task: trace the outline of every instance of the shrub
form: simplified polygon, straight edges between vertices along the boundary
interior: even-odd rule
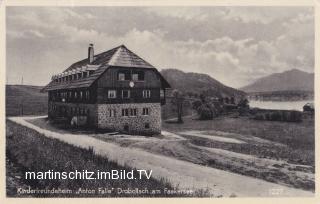
[[[213,112],[211,108],[206,104],[202,104],[198,109],[198,113],[200,121],[201,120],[208,120],[213,119]]]
[[[279,121],[294,122],[301,122],[302,120],[302,116],[303,116],[302,112],[298,111],[277,110],[256,110],[254,111],[250,111],[250,112],[255,114],[254,119],[259,120]]]
[[[274,121],[283,121],[282,115],[280,111],[274,111],[276,112],[272,112],[271,111],[269,120]]]
[[[291,111],[290,114],[289,120],[287,121],[294,122],[301,122],[302,120],[302,113],[298,111]]]
[[[203,103],[199,100],[197,100],[192,103],[192,108],[195,110],[197,110],[202,104]]]

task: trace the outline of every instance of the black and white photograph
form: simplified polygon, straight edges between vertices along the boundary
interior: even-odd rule
[[[264,198],[279,197],[284,198],[301,197],[314,198],[316,194],[315,101],[315,6],[208,6],[196,5],[154,6],[149,5],[119,6],[6,6],[5,11],[5,108],[4,112],[5,130],[5,197],[10,198],[229,198]]]

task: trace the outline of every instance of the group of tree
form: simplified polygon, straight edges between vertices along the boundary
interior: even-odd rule
[[[197,94],[198,98],[192,102],[190,102],[190,98],[191,94],[185,94],[177,89],[172,92],[172,97],[171,104],[173,108],[173,111],[177,113],[177,123],[183,123],[183,113],[187,103],[192,106],[191,108],[196,111],[198,115],[200,120],[209,120],[219,116],[224,113],[235,109],[239,110],[239,114],[242,115],[247,112],[248,112],[249,108],[249,101],[245,98],[241,99],[236,105],[235,97],[222,97],[218,98],[208,97],[205,93]]]
[[[216,99],[214,99],[204,96],[206,95],[201,94],[200,96],[200,100],[197,100],[192,103],[192,108],[197,111],[200,120],[209,120],[219,116],[224,113],[228,112],[231,110],[238,110],[240,115],[244,115],[245,113],[249,111],[249,101],[245,98],[242,99],[236,104],[234,97],[228,98],[228,97]]]

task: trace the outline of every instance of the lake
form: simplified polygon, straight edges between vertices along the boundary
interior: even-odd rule
[[[252,108],[272,109],[281,110],[294,110],[303,111],[303,107],[306,103],[313,102],[315,102],[310,100],[306,101],[257,101],[251,100],[249,104]]]

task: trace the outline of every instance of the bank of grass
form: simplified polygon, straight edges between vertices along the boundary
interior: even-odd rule
[[[55,139],[47,138],[35,131],[19,125],[7,120],[6,129],[6,158],[17,165],[21,171],[35,171],[35,172],[52,170],[53,171],[66,172],[86,170],[91,171],[109,171],[113,169],[130,171],[130,167],[121,166],[114,162],[95,154],[92,150],[82,149],[69,144],[64,143]],[[34,194],[31,196],[38,197],[88,197],[92,196],[97,197],[120,197],[128,195],[120,195],[115,193],[109,194],[76,194],[75,191],[80,188],[85,189],[112,188],[133,189],[137,188],[142,189],[159,189],[163,190],[164,188],[173,189],[169,182],[164,179],[157,180],[153,178],[149,179],[135,180],[26,180],[21,177],[19,181],[32,188],[43,189],[50,189],[55,188],[66,189],[70,189],[75,193],[69,194]],[[129,195],[131,197],[166,197],[171,195],[164,194],[162,190],[163,193],[154,195],[147,194],[133,195]],[[19,195],[14,195],[11,190],[10,196],[14,197]],[[198,196],[202,196],[203,192],[199,192]],[[11,170],[7,166],[7,171]]]
[[[217,159],[206,161],[206,165],[212,167],[241,174],[257,178],[276,183],[281,183],[301,189],[314,191],[315,187],[314,180],[301,177],[298,172],[296,177],[293,172],[300,171],[304,173],[315,173],[314,126],[314,119],[310,118],[299,123],[267,121],[261,121],[250,119],[246,117],[240,117],[236,118],[228,117],[220,117],[213,120],[204,121],[185,118],[183,124],[176,124],[164,123],[163,128],[170,132],[174,132],[188,139],[190,143],[199,147],[205,147],[221,149],[248,155],[253,155],[259,158],[269,158],[275,160],[282,160],[292,164],[297,165],[296,169],[287,169],[291,172],[282,171],[283,166],[277,166],[272,170],[256,170],[249,165],[244,167],[239,166],[234,163],[230,163]],[[200,137],[185,135],[182,133],[190,130],[198,130],[208,132],[219,131],[239,134],[243,137],[248,136],[253,136],[273,141],[283,145],[274,145],[273,143],[253,142],[247,142],[242,144],[221,142],[206,139]]]
[[[212,120],[202,121],[194,119],[189,118],[185,118],[183,124],[177,124],[163,123],[163,128],[169,131],[177,132],[191,130],[195,130],[208,131],[213,130],[253,136],[281,143],[286,145],[294,150],[304,150],[309,152],[310,156],[314,158],[315,138],[315,122],[313,118],[305,119],[301,122],[297,123],[290,122],[268,121],[264,121],[254,120],[247,117],[242,117],[234,118],[227,116],[223,117],[219,117]]]

